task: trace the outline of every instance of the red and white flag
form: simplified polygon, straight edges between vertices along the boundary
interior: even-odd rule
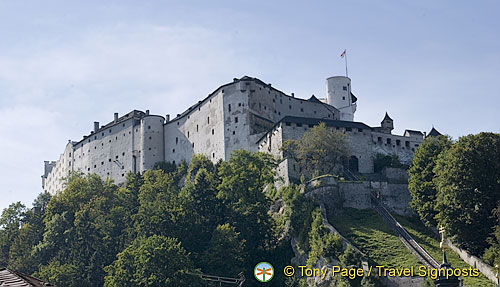
[[[341,53],[340,57],[343,58],[344,58],[345,54],[346,54],[346,50],[345,50]]]

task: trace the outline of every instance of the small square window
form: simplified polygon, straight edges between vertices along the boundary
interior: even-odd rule
[[[175,153],[175,149],[174,150],[173,148],[172,153]]]
[[[291,126],[291,123],[289,122],[284,123],[287,125],[285,126]]]
[[[343,90],[346,91],[347,91],[347,86],[343,86]]]
[[[363,132],[363,129],[362,128],[358,128],[358,132]]]
[[[235,135],[235,131],[233,131],[232,134]]]

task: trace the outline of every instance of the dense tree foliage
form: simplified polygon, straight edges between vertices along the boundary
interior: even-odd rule
[[[298,162],[301,169],[302,174],[309,178],[322,174],[334,173],[346,162],[349,151],[344,134],[328,128],[325,123],[320,123],[304,134],[300,139],[294,140],[288,140],[284,142],[283,147],[284,157],[293,159]]]
[[[493,215],[500,202],[500,134],[488,133],[480,133],[480,134],[461,137],[457,142],[452,144],[449,138],[443,137],[427,139],[417,151],[410,172],[410,190],[413,196],[412,206],[426,223],[444,226],[451,235],[454,242],[476,255],[481,255],[488,248],[486,257],[490,262],[494,261],[500,251],[496,246],[499,236],[491,236],[494,232],[497,221]]]
[[[410,207],[415,210],[425,224],[429,226],[435,226],[436,222],[435,217],[437,213],[435,206],[437,195],[437,190],[436,185],[433,179],[435,175],[434,170],[439,155],[450,148],[452,144],[451,139],[446,136],[443,135],[435,137],[430,137],[426,138],[415,152],[412,165],[408,171],[410,178],[409,177],[408,187],[413,199],[410,203]]]
[[[262,261],[271,261],[278,270],[288,264],[293,254],[286,236],[276,231],[277,221],[269,212],[273,199],[263,190],[274,181],[276,162],[269,154],[236,151],[228,161],[214,164],[205,156],[195,155],[189,164],[181,163],[177,166],[165,163],[157,165],[156,169],[147,171],[143,174],[128,174],[125,185],[119,188],[110,181],[104,181],[96,175],[73,174],[68,179],[66,189],[53,197],[42,193],[35,201],[32,208],[28,209],[20,203],[15,203],[5,209],[0,219],[0,253],[3,265],[41,278],[60,286],[206,286],[196,274],[202,273],[234,278],[243,271],[248,281],[253,282],[253,269],[256,263]],[[284,278],[277,275],[268,286],[284,286]]]
[[[475,254],[481,254],[487,246],[486,240],[493,231],[495,221],[492,217],[492,213],[499,203],[500,197],[500,134],[485,133],[463,137],[440,157],[435,168],[436,176],[434,180],[438,189],[437,214],[438,223],[446,227],[455,237],[456,242]]]

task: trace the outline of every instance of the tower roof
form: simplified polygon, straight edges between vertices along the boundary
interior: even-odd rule
[[[432,128],[431,130],[428,134],[428,136],[438,136],[443,135],[433,127]]]
[[[390,117],[386,111],[384,119],[383,120],[383,121],[388,120],[393,121],[392,117],[391,119]]]

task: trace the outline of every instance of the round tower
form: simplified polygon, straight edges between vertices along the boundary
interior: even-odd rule
[[[327,90],[327,103],[337,108],[340,112],[340,120],[349,121],[354,121],[354,114],[356,110],[356,98],[351,92],[351,79],[347,77],[341,76],[334,76],[336,77],[331,77],[326,80]]]

